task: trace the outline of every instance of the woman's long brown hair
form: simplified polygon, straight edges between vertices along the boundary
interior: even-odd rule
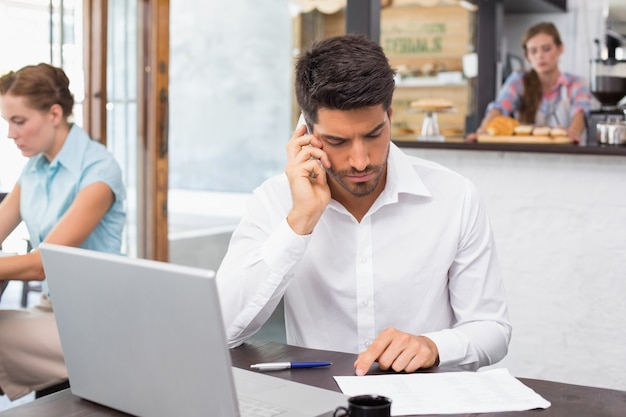
[[[520,122],[526,124],[534,124],[535,120],[535,115],[542,99],[542,87],[537,72],[532,68],[525,73],[523,80],[523,92],[520,103],[520,107],[518,111],[518,117]],[[562,45],[560,34],[552,22],[543,22],[529,27],[522,37],[521,42],[525,57],[528,53],[526,43],[533,37],[542,33],[551,36],[557,47]]]

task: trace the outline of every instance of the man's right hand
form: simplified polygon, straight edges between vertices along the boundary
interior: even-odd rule
[[[323,143],[312,134],[306,134],[306,126],[302,125],[297,128],[292,137],[286,146],[287,160],[285,171],[289,181],[293,205],[287,217],[287,222],[295,233],[302,235],[310,234],[330,201],[331,196],[325,169],[330,168],[330,161],[327,155],[323,150]]]

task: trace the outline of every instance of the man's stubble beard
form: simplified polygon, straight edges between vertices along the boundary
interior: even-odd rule
[[[372,194],[377,188],[387,168],[387,164],[389,153],[389,148],[388,148],[385,162],[381,165],[368,165],[364,171],[357,171],[353,169],[336,172],[330,168],[326,170],[327,174],[339,185],[355,197],[363,197]],[[355,184],[344,180],[346,176],[356,174],[371,173],[369,172],[374,172],[377,174],[374,178],[367,182],[359,183]]]

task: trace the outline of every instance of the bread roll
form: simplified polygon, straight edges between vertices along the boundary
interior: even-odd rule
[[[550,130],[550,136],[555,137],[563,137],[568,136],[567,133],[567,131],[563,128],[559,127],[555,127]]]
[[[486,129],[489,135],[496,136],[504,136],[513,135],[515,127],[519,126],[519,122],[515,119],[507,116],[499,115],[494,118],[487,124]]]
[[[526,136],[531,135],[533,129],[533,125],[519,125],[514,128],[514,133],[515,135]]]
[[[552,129],[548,126],[537,126],[533,128],[532,134],[535,136],[547,136],[550,134],[551,130]]]

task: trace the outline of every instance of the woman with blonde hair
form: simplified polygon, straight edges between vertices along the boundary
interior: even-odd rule
[[[23,155],[29,158],[15,186],[0,204],[0,243],[22,222],[26,225],[33,251],[27,254],[0,257],[0,280],[41,280],[45,280],[41,257],[37,249],[41,242],[46,242],[120,254],[122,236],[125,220],[125,191],[120,167],[103,145],[90,139],[85,131],[69,121],[75,101],[69,89],[69,80],[63,70],[47,64],[34,65],[0,76],[0,108],[2,116],[8,123],[8,137],[13,140]],[[40,302],[29,310],[0,310],[0,390],[12,400],[59,383],[68,379],[47,285],[44,281]]]
[[[468,135],[468,140],[475,140],[477,135],[487,133],[487,127],[497,116],[507,116],[517,119],[520,124],[558,128],[564,129],[568,137],[575,143],[579,142],[586,128],[586,118],[591,108],[591,93],[584,78],[559,70],[559,59],[565,49],[559,33],[553,22],[543,22],[530,27],[522,37],[521,42],[525,57],[531,65],[531,70],[514,72],[508,77],[501,89],[496,100],[488,105],[485,116],[476,133]]]

